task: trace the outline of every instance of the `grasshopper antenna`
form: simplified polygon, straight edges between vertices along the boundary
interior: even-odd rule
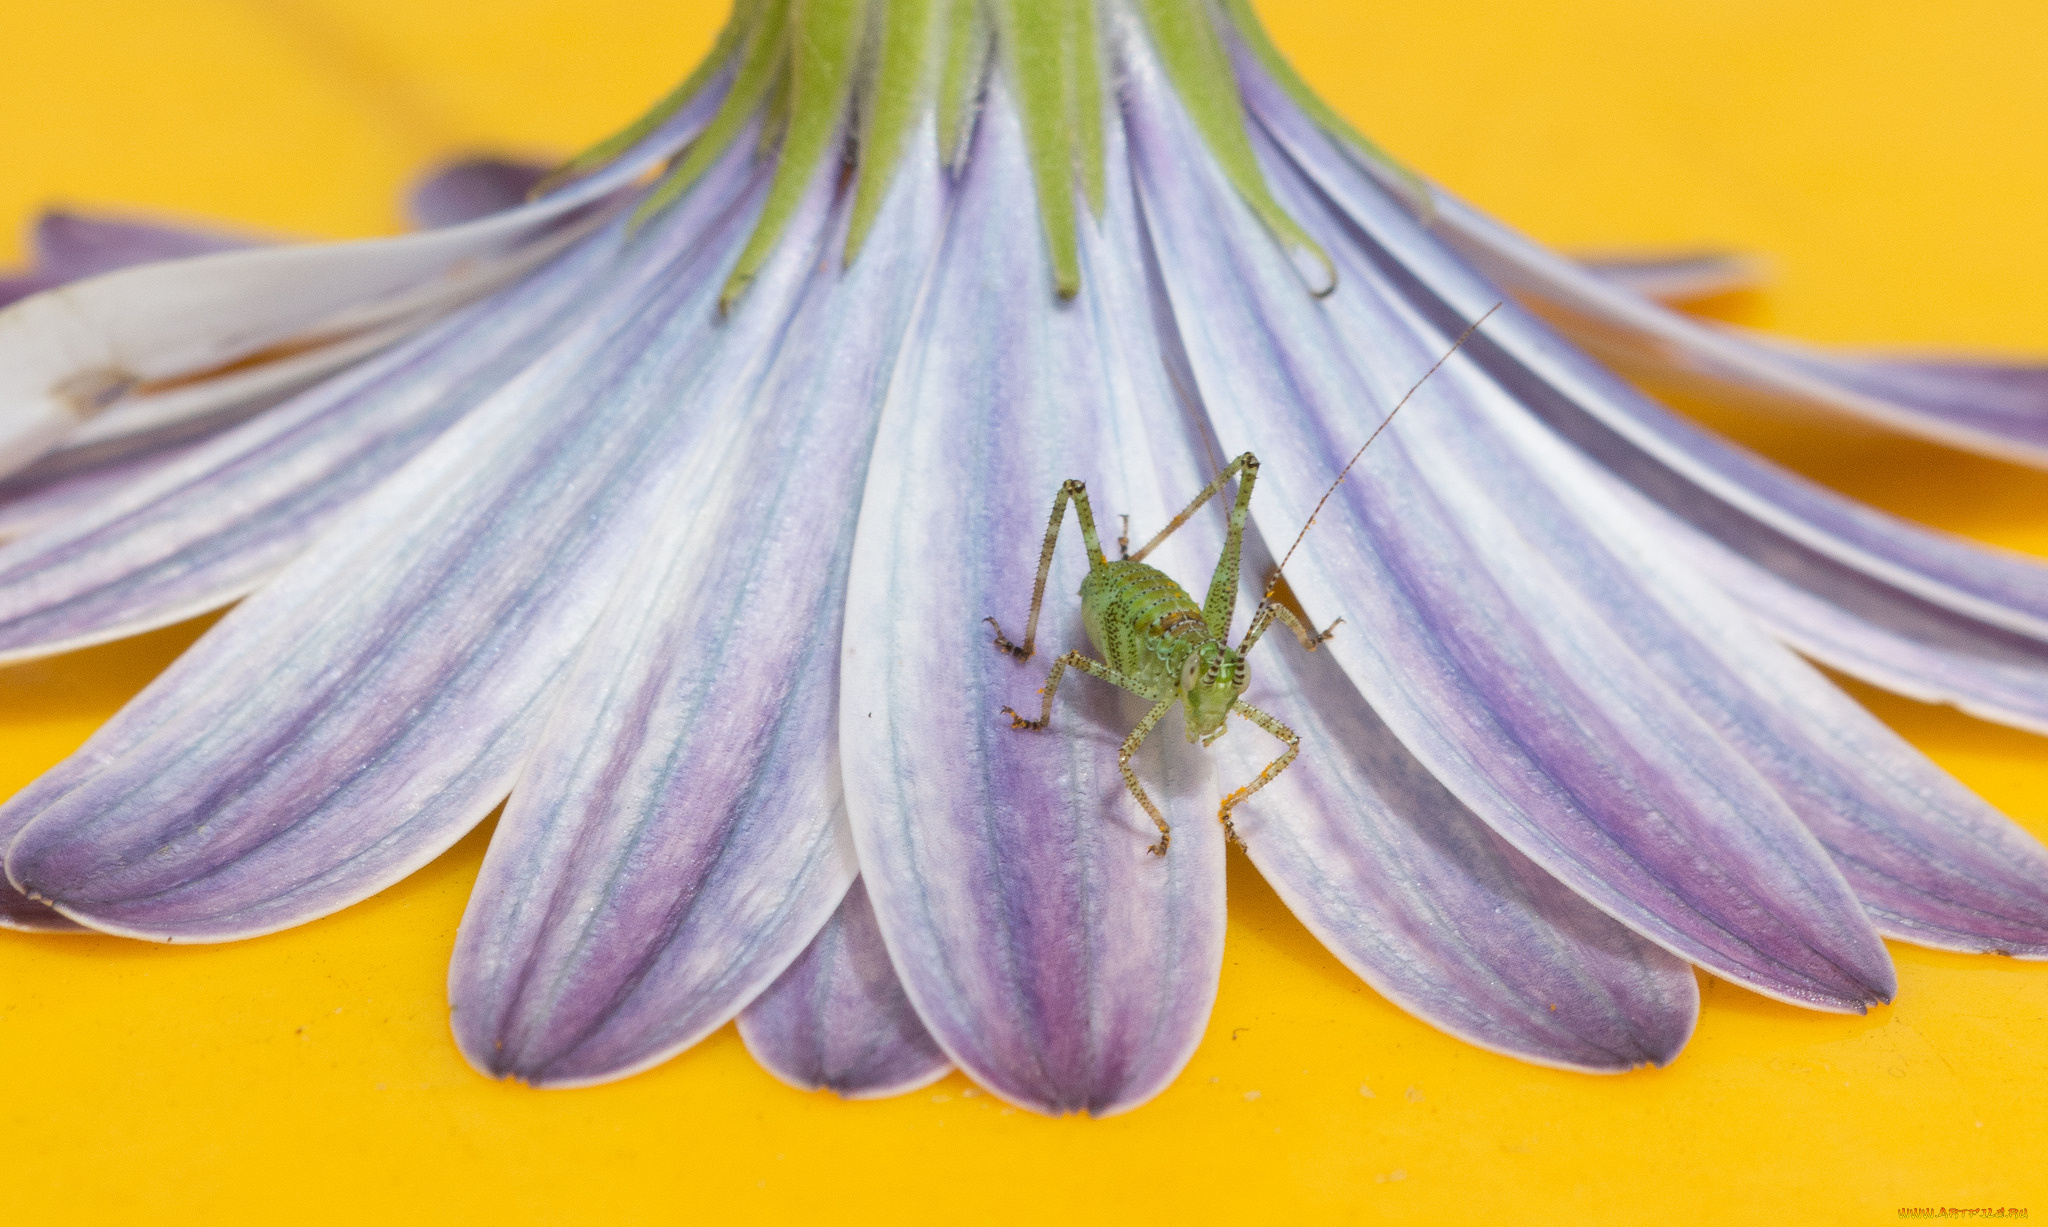
[[[1285,566],[1299,546],[1327,502],[1365,453],[1392,422],[1397,414],[1423,386],[1478,330],[1504,304],[1498,301],[1464,331],[1436,363],[1408,390],[1350,459],[1320,499],[1267,583],[1262,599],[1270,601],[1283,575]]]

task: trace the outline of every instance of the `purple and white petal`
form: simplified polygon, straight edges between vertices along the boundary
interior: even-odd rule
[[[1414,446],[1409,422],[1380,439],[1369,469],[1338,490],[1289,579],[1311,611],[1347,616],[1361,631],[1335,639],[1331,650],[1390,728],[1451,792],[1539,865],[1637,932],[1728,979],[1816,1009],[1860,1010],[1891,997],[1896,983],[1888,957],[1826,853],[1763,779],[1724,743],[1642,659],[1619,642],[1584,582],[1543,557],[1512,517],[1480,496],[1486,474],[1461,471],[1441,450]],[[1351,450],[1429,364],[1400,362],[1364,322],[1365,295],[1336,294],[1322,306],[1293,291],[1289,269],[1244,205],[1204,159],[1177,102],[1141,56],[1129,59],[1127,94],[1146,216],[1204,403],[1226,447],[1260,452],[1273,494],[1256,514],[1262,525],[1300,525]],[[1415,407],[1426,430],[1433,399],[1456,403],[1477,374],[1461,354]]]
[[[758,191],[704,232],[688,210],[676,210],[640,231],[623,275],[586,322],[340,520],[296,562],[230,614],[74,755],[0,810],[0,827],[27,822],[8,852],[14,886],[97,928],[158,940],[222,940],[271,931],[344,907],[423,865],[487,813],[509,791],[568,668],[669,491],[679,459],[699,429],[751,395],[770,360],[819,239],[819,218],[808,217],[736,313],[719,321],[715,298],[758,209]]]
[[[212,227],[51,209],[38,219],[32,239],[36,269],[61,281],[73,281],[141,264],[243,250],[276,241],[265,237],[229,233]]]
[[[165,470],[207,443],[203,438],[148,450],[104,464],[68,469],[54,466],[45,470],[41,461],[7,479],[0,479],[0,542],[11,542],[79,518],[106,506],[123,493]]]
[[[1687,422],[1640,394],[1521,312],[1503,311],[1491,338],[1525,366],[1651,462],[1661,465],[1791,538],[1929,600],[1995,625],[2048,640],[2048,569],[2030,559],[1906,523],[1779,469]],[[1428,261],[1417,266],[1437,293],[1457,311],[1495,291],[1436,242],[1417,231],[1414,243],[1399,233],[1403,227],[1360,190],[1333,190],[1344,209],[1401,261]],[[1456,227],[1462,250],[1471,251],[1477,235],[1491,244],[1481,270],[1493,276],[1511,268],[1506,257],[1546,267],[1564,263],[1456,200],[1442,199],[1439,227]],[[1333,149],[1306,166],[1325,187],[1336,180]],[[1803,386],[1834,388],[1815,374],[1797,374]],[[1291,155],[1298,147],[1283,136]]]
[[[1149,704],[1095,679],[1070,673],[1047,731],[1015,731],[1000,707],[1029,708],[1056,655],[1085,644],[1075,595],[1086,561],[1070,523],[1053,569],[1036,657],[1022,664],[993,649],[987,616],[1021,633],[1051,501],[1065,478],[1083,477],[1108,531],[1127,512],[1137,534],[1162,523],[1207,480],[1158,349],[1129,182],[1113,175],[1104,219],[1081,226],[1082,290],[1069,304],[1056,300],[1016,112],[999,80],[981,114],[933,283],[891,392],[862,504],[844,644],[840,734],[848,802],[864,877],[884,936],[919,1016],[951,1059],[998,1096],[1044,1113],[1125,1111],[1158,1093],[1195,1050],[1214,999],[1223,946],[1223,862],[1214,771],[1170,716],[1135,759],[1137,770],[1178,831],[1164,859],[1146,854],[1156,834],[1117,772],[1117,749]],[[1204,516],[1150,560],[1197,583],[1214,563],[1220,531]]]
[[[1699,565],[1705,550],[1675,544],[1692,530],[1664,519],[1654,504],[1551,441],[1516,440],[1549,475],[1559,497],[1613,544],[1637,574],[1647,576],[1667,614],[1689,632],[1690,639],[1669,638],[1666,653],[1646,653],[1672,677],[1686,680],[1698,706],[1773,784],[1829,850],[1881,933],[1925,946],[2048,958],[2048,852],[2038,840],[1975,795],[1767,634],[1715,585],[1725,577]]]
[[[585,1085],[619,1078],[669,1058],[730,1019],[794,960],[828,920],[857,870],[845,818],[836,742],[839,634],[859,498],[883,397],[941,226],[942,191],[934,138],[929,132],[903,167],[862,258],[849,268],[827,259],[796,306],[777,365],[755,395],[710,419],[681,463],[676,485],[579,660],[501,819],[459,933],[450,979],[455,1035],[477,1069],[543,1086]],[[834,161],[811,191],[821,209],[840,178]],[[849,199],[841,198],[828,251],[839,250]]]
[[[1641,499],[1643,517],[1660,524],[1669,548],[1714,582],[1783,641],[1813,659],[1891,691],[1928,703],[1947,703],[1980,718],[2039,733],[2048,733],[2048,643],[1998,628],[1932,604],[1818,554],[1797,549],[1704,495],[1668,487],[1657,502]]]
[[[1593,1073],[1669,1064],[1691,1036],[1699,1005],[1691,967],[1596,909],[1513,848],[1452,795],[1400,744],[1327,652],[1305,655],[1286,636],[1274,636],[1258,651],[1249,699],[1289,724],[1303,739],[1300,759],[1237,811],[1236,825],[1252,860],[1290,909],[1339,959],[1381,993],[1428,1023],[1481,1047],[1540,1064]],[[1215,746],[1228,782],[1253,778],[1273,756],[1270,740],[1243,725]]]
[[[0,661],[50,654],[129,635],[219,607],[247,593],[296,556],[358,498],[400,467],[584,321],[598,284],[614,274],[625,245],[621,220],[525,281],[428,328],[426,332],[122,486],[110,497],[33,537],[0,547]],[[712,219],[746,192],[751,174],[730,166],[709,182],[693,213]]]
[[[230,234],[212,228],[52,208],[40,214],[28,240],[33,260],[24,273],[0,279],[0,307],[71,281],[140,264],[260,246],[266,240]]]
[[[1573,258],[1579,267],[1606,282],[1641,297],[1673,305],[1758,288],[1770,278],[1767,262],[1744,253],[1708,250],[1670,254],[1630,253],[1579,253]]]
[[[1737,329],[1738,334],[1795,368],[1815,374],[1861,395],[1909,409],[1929,419],[1947,423],[1958,429],[2007,440],[2024,440],[2041,448],[2042,457],[2031,461],[2039,466],[2048,456],[2048,363],[2033,363],[1921,358],[1828,350]]]
[[[1439,233],[1484,272],[1514,292],[1561,307],[1556,324],[1572,339],[1623,371],[1747,403],[1844,415],[1943,444],[2039,467],[2048,465],[2048,368],[2041,364],[1895,359],[1839,352],[1686,316],[1651,300],[1653,286],[1632,284],[1595,265],[1575,264],[1541,248],[1473,209],[1439,194]]]
[[[748,1050],[773,1076],[803,1091],[829,1090],[846,1099],[880,1098],[914,1091],[944,1076],[953,1066],[920,1021],[891,964],[863,882],[856,878],[833,916],[795,962],[738,1017],[739,1032]]]
[[[515,278],[603,222],[632,183],[687,142],[715,109],[723,90],[706,91],[618,162],[550,197],[464,225],[389,239],[228,252],[113,272],[24,300],[0,312],[0,476],[24,468],[87,420],[109,411],[131,393],[201,382],[269,356],[302,358],[405,320],[418,324]],[[221,404],[201,398],[185,407],[196,416]]]

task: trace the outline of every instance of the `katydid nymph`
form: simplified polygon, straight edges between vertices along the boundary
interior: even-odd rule
[[[1247,655],[1275,621],[1287,627],[1307,652],[1330,638],[1341,618],[1318,633],[1274,597],[1285,566],[1327,500],[1404,405],[1496,309],[1499,303],[1474,322],[1382,420],[1327,489],[1269,580],[1242,642],[1234,649],[1228,642],[1239,586],[1243,535],[1260,461],[1249,451],[1238,456],[1141,549],[1112,561],[1104,555],[1084,483],[1071,478],[1057,491],[1044,540],[1023,641],[1012,643],[993,616],[985,619],[995,630],[994,646],[1021,661],[1031,658],[1058,534],[1070,501],[1082,532],[1090,568],[1080,587],[1084,628],[1103,659],[1098,662],[1072,649],[1056,659],[1041,690],[1044,702],[1036,720],[1003,706],[1015,729],[1043,730],[1049,723],[1057,690],[1066,670],[1073,668],[1155,702],[1120,746],[1118,762],[1128,790],[1158,828],[1159,838],[1147,851],[1163,857],[1171,841],[1171,827],[1130,766],[1134,753],[1176,702],[1183,704],[1187,741],[1208,746],[1227,731],[1227,718],[1233,712],[1277,737],[1286,747],[1253,781],[1224,796],[1217,815],[1231,841],[1238,842],[1231,811],[1283,772],[1300,752],[1300,738],[1286,723],[1241,699],[1249,681]],[[1235,478],[1239,481],[1222,552],[1201,606],[1171,577],[1142,561]]]

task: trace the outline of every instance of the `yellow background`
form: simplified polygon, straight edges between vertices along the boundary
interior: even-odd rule
[[[1233,863],[1227,968],[1208,1038],[1181,1079],[1148,1108],[1107,1122],[1045,1120],[1008,1109],[957,1077],[893,1102],[851,1105],[786,1089],[752,1064],[730,1028],[659,1070],[602,1089],[541,1093],[477,1078],[448,1039],[442,978],[455,924],[484,843],[480,834],[384,896],[297,931],[216,949],[0,934],[0,1202],[16,1222],[90,1222],[158,1215],[226,1222],[696,1222],[755,1215],[824,1221],[1723,1221],[1878,1222],[1905,1206],[2048,1206],[2048,967],[1896,947],[1902,997],[1864,1019],[1810,1014],[1709,982],[1697,1037],[1671,1069],[1603,1079],[1538,1070],[1461,1045],[1402,1015],[1323,953],[1241,861]],[[1548,241],[1571,245],[1723,243],[1771,254],[1780,277],[1769,291],[1716,303],[1718,314],[1824,340],[2048,350],[2048,7],[2034,0],[1767,3],[1760,0],[1265,1],[1275,37],[1333,102],[1410,163]],[[723,6],[674,0],[3,0],[0,40],[0,245],[44,201],[116,202],[319,237],[390,231],[398,185],[424,158],[462,147],[562,153],[623,122],[707,47]],[[1909,516],[2048,555],[2048,477],[1902,442],[1749,425],[1749,437],[1805,470]],[[0,673],[0,795],[59,759],[198,632],[194,626]],[[2048,835],[2048,742],[1859,690],[1878,713],[2034,832]]]

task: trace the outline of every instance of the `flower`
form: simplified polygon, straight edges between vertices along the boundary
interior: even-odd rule
[[[6,437],[22,462],[108,420],[217,431],[107,499],[0,552],[0,645],[17,656],[98,641],[247,598],[77,754],[5,805],[11,923],[184,941],[260,934],[346,906],[429,860],[511,793],[460,934],[450,985],[458,1043],[479,1069],[555,1086],[615,1078],[670,1056],[737,1013],[751,1049],[786,1078],[861,1094],[914,1086],[955,1062],[1004,1098],[1044,1111],[1118,1112],[1156,1094],[1192,1052],[1221,969],[1223,843],[1206,807],[1273,752],[1242,733],[1205,752],[1164,736],[1141,764],[1181,832],[1163,862],[1111,764],[1143,706],[1099,685],[1066,690],[1051,733],[1024,737],[995,717],[1041,678],[991,649],[980,621],[1027,601],[1044,514],[1061,479],[1084,475],[1099,506],[1157,525],[1238,450],[1264,460],[1249,574],[1259,579],[1355,446],[1505,284],[1630,361],[2008,447],[2024,425],[1968,391],[2025,374],[1868,364],[1704,328],[1534,248],[1376,155],[1294,81],[1242,5],[781,2],[743,4],[705,70],[537,202],[463,227],[377,244],[234,254],[136,270],[23,302],[0,321]],[[1913,529],[1801,482],[1673,417],[1510,304],[1452,358],[1324,511],[1287,578],[1310,612],[1347,621],[1326,653],[1258,652],[1251,698],[1301,731],[1304,758],[1238,816],[1251,859],[1330,949],[1394,1001],[1461,1037],[1532,1061],[1599,1071],[1671,1060],[1698,1008],[1689,962],[1787,1001],[1855,1011],[1895,991],[1880,933],[1952,949],[2048,952],[2048,851],[1927,763],[1782,645],[1883,684],[2039,728],[2044,579],[2039,567]],[[1155,556],[1169,574],[1198,578],[1216,558],[1221,525],[1198,517]],[[1066,551],[1051,593],[1073,591],[1080,561]]]

